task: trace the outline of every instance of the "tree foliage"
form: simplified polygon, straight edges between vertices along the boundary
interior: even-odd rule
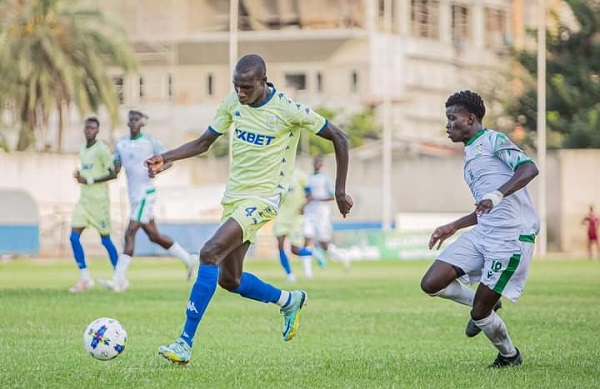
[[[5,0],[0,3],[0,97],[0,107],[10,107],[15,110],[19,128],[18,150],[24,150],[36,143],[36,131],[47,127],[50,113],[57,112],[59,121],[59,133],[58,146],[60,150],[64,111],[73,102],[82,116],[97,111],[102,105],[106,108],[114,124],[118,121],[118,97],[108,70],[112,66],[128,71],[135,68],[135,60],[129,48],[118,36],[119,28],[109,21],[100,11],[82,7],[78,1],[70,0]]]
[[[548,138],[550,147],[583,148],[600,147],[600,1],[596,0],[565,0],[574,16],[573,20],[563,21],[558,13],[552,13],[551,17],[557,28],[549,28],[546,33],[547,45],[547,123],[550,133]],[[537,124],[537,97],[535,81],[537,75],[536,52],[520,51],[515,53],[515,57],[527,74],[522,77],[523,93],[508,110],[529,134],[535,133]]]

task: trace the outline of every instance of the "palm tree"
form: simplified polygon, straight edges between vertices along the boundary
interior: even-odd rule
[[[130,49],[117,34],[121,30],[112,24],[100,11],[82,7],[78,1],[69,0],[0,0],[0,88],[0,107],[10,107],[16,111],[19,124],[19,138],[17,149],[24,150],[34,144],[36,131],[46,130],[51,112],[57,112],[59,121],[58,150],[61,151],[65,109],[73,102],[81,116],[97,111],[102,105],[106,108],[114,125],[118,120],[118,98],[108,68],[119,68],[126,72],[135,69],[136,63]]]

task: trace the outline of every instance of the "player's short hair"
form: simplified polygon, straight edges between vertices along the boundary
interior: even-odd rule
[[[141,122],[143,126],[146,126],[148,122],[149,118],[149,116],[145,113],[140,110],[133,109],[131,110],[130,110],[128,114],[131,115],[131,114],[138,115],[141,117]]]
[[[266,64],[263,58],[256,54],[249,54],[241,57],[237,63],[235,68],[236,72],[240,74],[247,73],[252,73],[260,78],[266,77]]]
[[[98,119],[95,117],[94,116],[86,118],[85,122],[94,122],[99,129],[100,127],[100,123]]]
[[[450,96],[447,100],[445,104],[446,108],[457,105],[462,107],[468,111],[469,113],[473,113],[477,118],[480,123],[485,116],[486,110],[483,100],[480,95],[476,93],[469,90],[464,90],[455,93]]]

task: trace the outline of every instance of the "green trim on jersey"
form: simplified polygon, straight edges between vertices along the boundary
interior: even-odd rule
[[[140,222],[143,214],[146,203],[146,198],[144,198],[141,200],[140,207],[136,216],[136,221],[139,222]]]
[[[483,128],[485,129],[483,129],[479,131],[465,143],[466,146],[471,145],[471,144],[485,133],[487,129]]]
[[[529,158],[530,159],[526,159],[518,161],[515,166],[514,169],[515,170],[521,165],[525,163],[534,163],[533,159]]]
[[[502,294],[502,293],[508,282],[511,278],[517,269],[520,262],[521,254],[514,254],[510,259],[507,268],[503,272],[500,277],[493,290],[498,294]]]
[[[528,243],[535,243],[536,235],[534,234],[529,234],[527,235],[520,235],[519,237],[519,241],[525,242]]]

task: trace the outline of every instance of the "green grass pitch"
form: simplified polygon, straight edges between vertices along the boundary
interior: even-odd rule
[[[349,274],[333,263],[323,270],[316,269],[315,280],[300,280],[295,287],[305,289],[309,296],[308,306],[302,311],[300,335],[288,344],[281,340],[282,319],[276,306],[255,302],[218,290],[199,329],[191,362],[187,367],[175,366],[157,355],[158,345],[169,343],[179,334],[184,320],[184,311],[191,283],[184,282],[184,269],[173,259],[135,259],[130,269],[131,290],[123,294],[115,294],[99,288],[74,296],[66,291],[79,277],[74,264],[67,260],[22,260],[0,263],[0,388],[374,388],[591,388],[600,386],[600,261],[534,261],[525,293],[518,305],[506,301],[500,313],[506,322],[513,341],[522,351],[525,361],[521,368],[493,372],[485,367],[496,357],[496,351],[483,335],[468,340],[463,333],[469,308],[447,301],[426,296],[419,290],[419,281],[430,262],[355,262]],[[129,338],[125,353],[113,361],[101,362],[87,356],[82,345],[82,333],[90,321],[103,316],[118,318],[126,328]],[[288,287],[276,261],[247,261],[246,268],[278,286]],[[94,277],[108,277],[110,273],[107,259],[94,259],[89,266]]]

